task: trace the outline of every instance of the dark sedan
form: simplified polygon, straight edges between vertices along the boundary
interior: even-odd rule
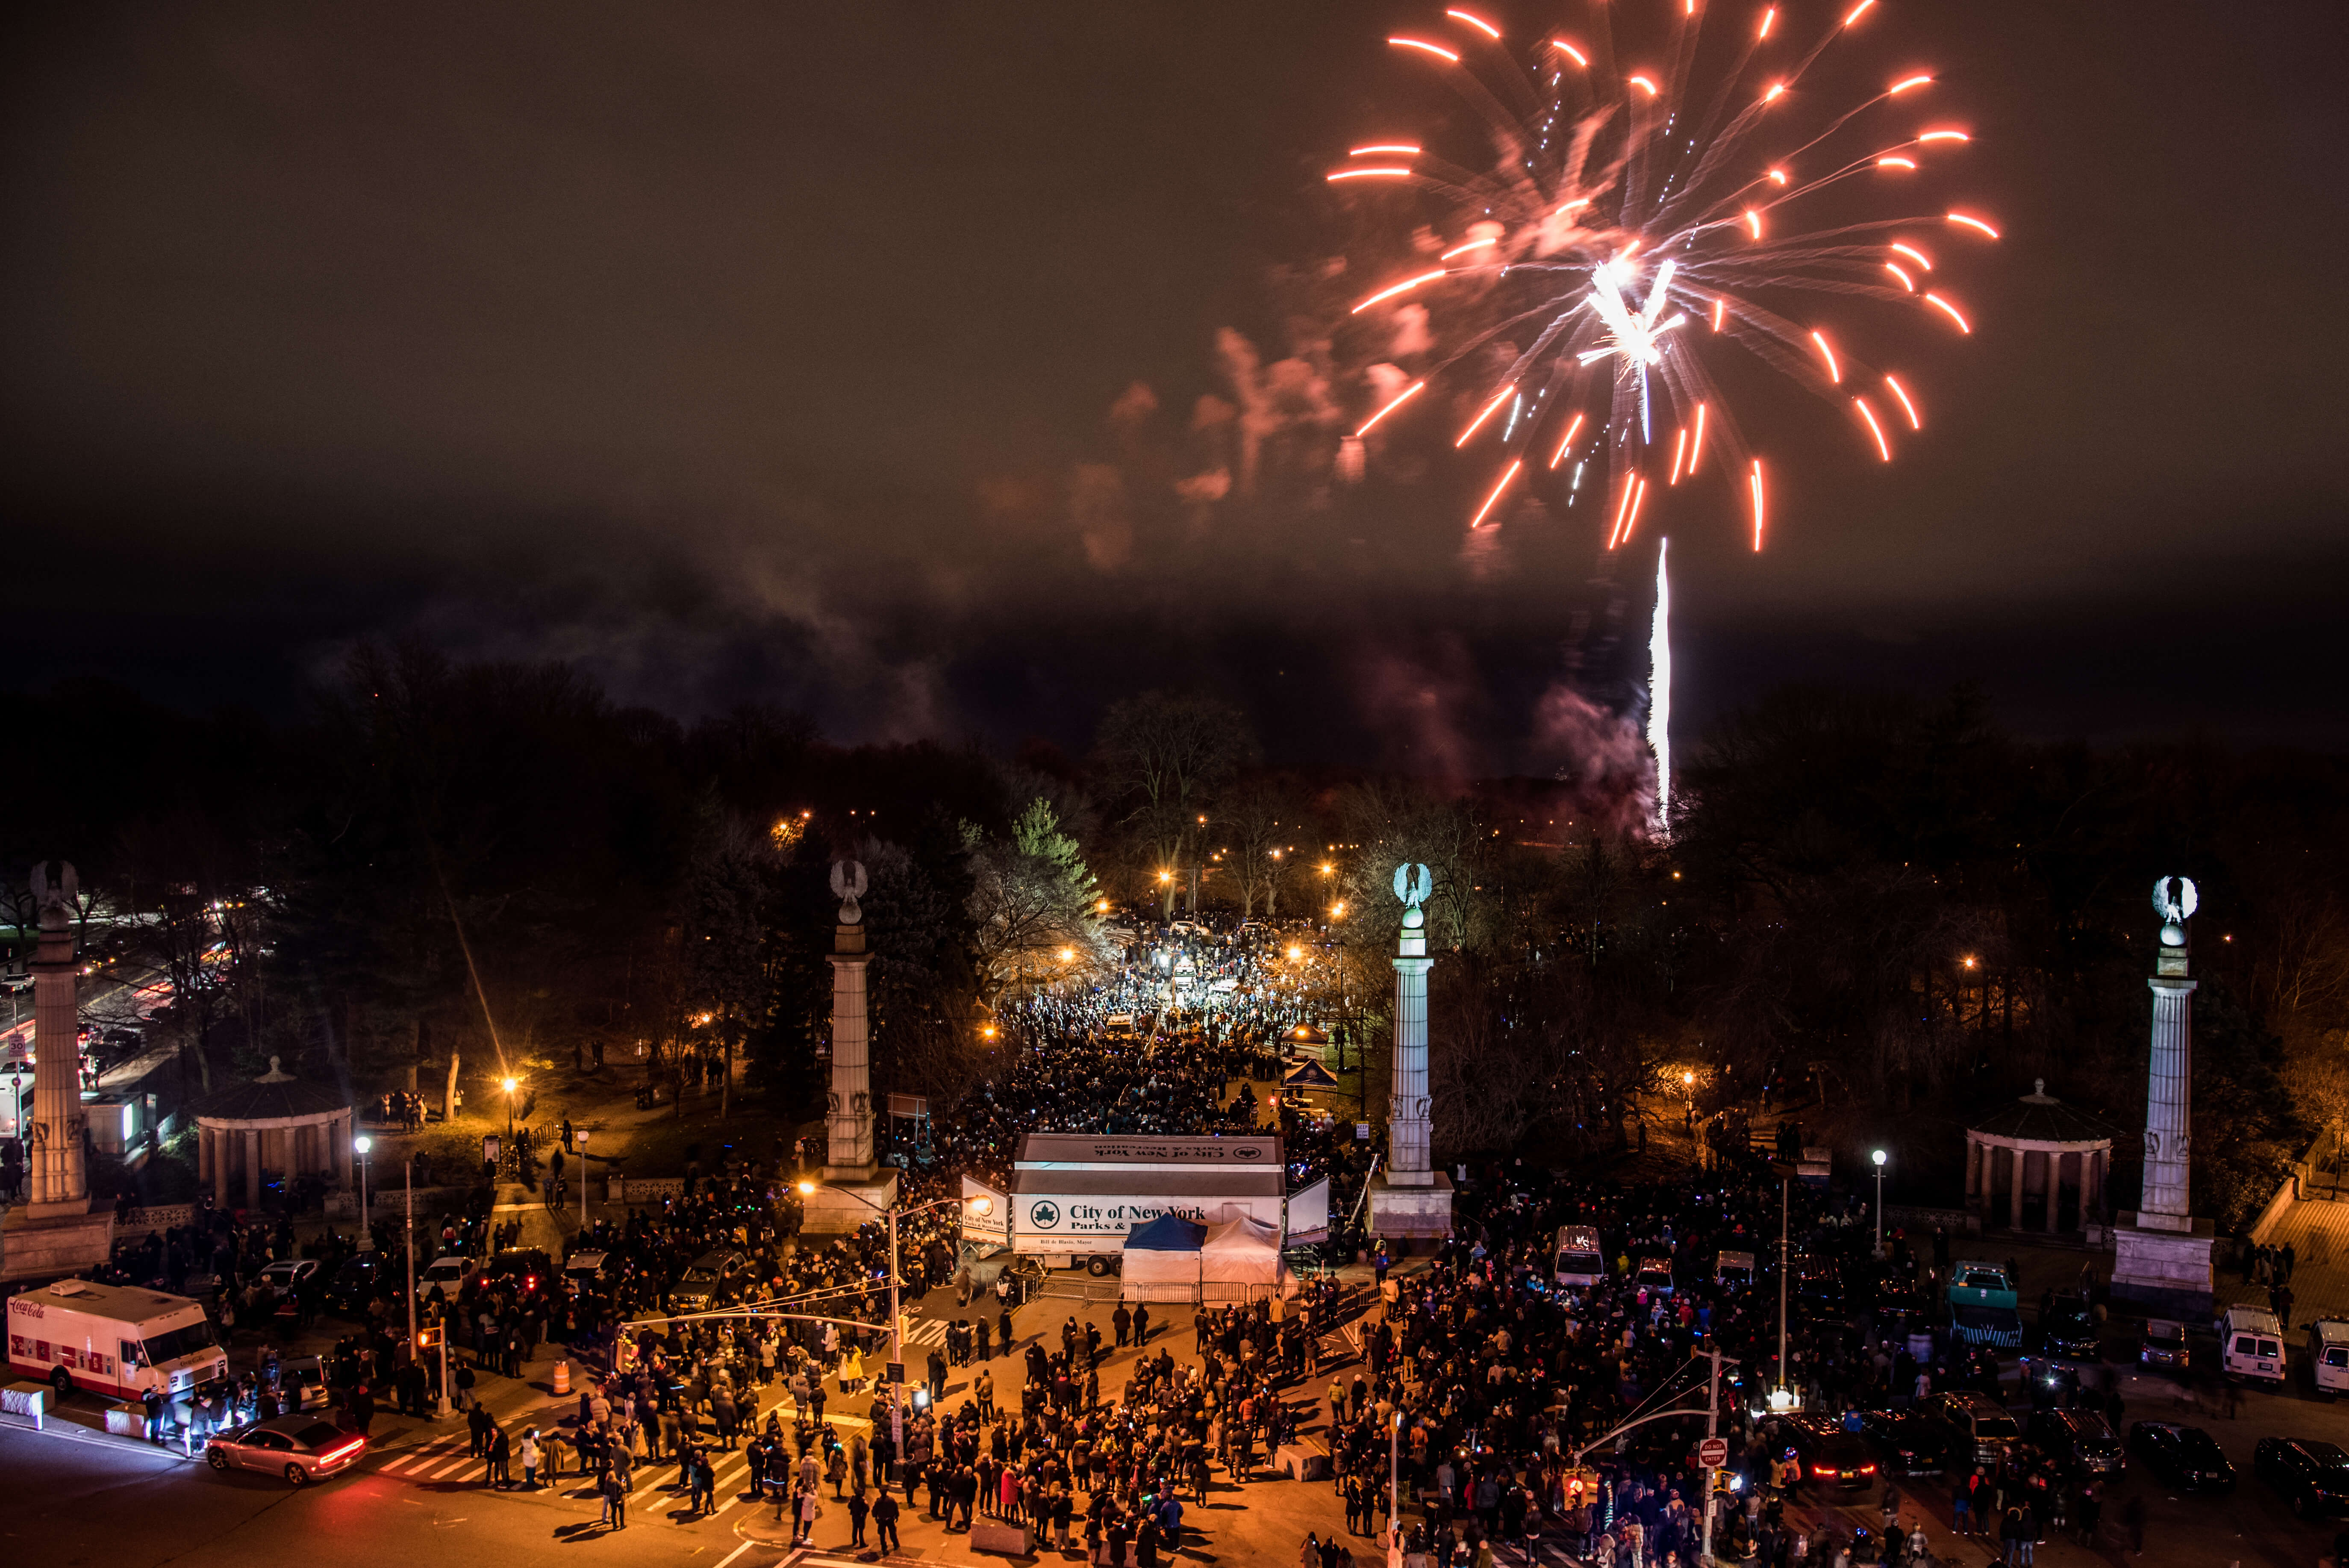
[[[1871,1411],[1862,1415],[1863,1435],[1873,1449],[1885,1474],[1905,1476],[1940,1474],[1947,1466],[1948,1441],[1946,1433],[1939,1425],[1907,1411]]]
[[[2295,1513],[2310,1518],[2349,1515],[2349,1454],[2334,1444],[2323,1441],[2268,1437],[2260,1439],[2254,1451],[2254,1471],[2290,1501]]]
[[[2203,1429],[2173,1423],[2140,1420],[2131,1428],[2130,1448],[2165,1485],[2187,1491],[2232,1492],[2236,1484],[2236,1472],[2214,1439]]]
[[[2039,1327],[2042,1346],[2047,1356],[2092,1360],[2099,1358],[2099,1331],[2091,1305],[2079,1295],[2056,1295],[2042,1316]]]

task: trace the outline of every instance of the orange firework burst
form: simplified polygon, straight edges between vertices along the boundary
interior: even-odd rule
[[[1936,232],[1977,245],[2000,238],[1992,219],[1948,205],[1940,183],[1971,136],[1944,120],[1917,122],[1936,82],[1930,70],[1886,71],[1858,94],[1837,94],[1812,78],[1850,67],[1827,53],[1868,47],[1893,8],[1868,0],[1826,7],[1697,5],[1692,0],[1573,0],[1584,13],[1563,28],[1513,38],[1495,15],[1454,7],[1388,41],[1413,69],[1433,72],[1484,119],[1481,146],[1445,145],[1455,133],[1351,147],[1349,158],[1409,157],[1411,163],[1347,164],[1329,176],[1389,234],[1413,240],[1381,255],[1350,315],[1421,361],[1404,392],[1357,415],[1356,435],[1404,428],[1400,407],[1433,382],[1466,420],[1454,447],[1491,428],[1503,447],[1470,526],[1501,522],[1505,498],[1559,486],[1568,505],[1595,463],[1611,511],[1606,547],[1618,548],[1639,525],[1651,472],[1676,493],[1691,488],[1708,442],[1720,457],[1708,466],[1760,548],[1764,536],[1763,463],[1714,370],[1733,347],[1854,415],[1861,446],[1883,461],[1924,426],[1911,386],[1866,358],[1867,346],[1924,325],[1945,342],[1974,328],[1925,249]],[[1440,317],[1442,336],[1396,329],[1403,307]],[[1899,216],[1872,216],[1854,205],[1890,200],[1917,203]],[[1889,419],[1855,387],[1880,387],[1894,407]],[[1838,302],[1862,309],[1829,322],[1815,305]]]

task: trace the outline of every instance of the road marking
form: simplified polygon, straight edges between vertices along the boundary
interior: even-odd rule
[[[725,1568],[750,1549],[754,1542],[746,1540],[718,1564],[716,1568]]]

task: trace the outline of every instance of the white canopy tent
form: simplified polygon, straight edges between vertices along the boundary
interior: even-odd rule
[[[1277,1227],[1245,1214],[1237,1213],[1209,1229],[1198,1253],[1201,1300],[1246,1300],[1286,1292],[1288,1278],[1281,1256],[1280,1235]]]

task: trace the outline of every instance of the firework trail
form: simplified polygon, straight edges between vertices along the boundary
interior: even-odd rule
[[[1669,738],[1671,708],[1671,667],[1670,633],[1670,587],[1667,567],[1668,538],[1660,538],[1654,603],[1650,639],[1651,670],[1647,738],[1656,764],[1656,828],[1660,836],[1670,837],[1671,766]]]
[[[1453,444],[1500,449],[1470,528],[1493,525],[1519,489],[1552,484],[1572,500],[1593,465],[1613,552],[1635,535],[1653,490],[1721,475],[1757,552],[1768,524],[1766,472],[1713,372],[1725,355],[1741,352],[1843,408],[1857,439],[1884,461],[1924,420],[1912,382],[1851,352],[1852,338],[1816,306],[1866,300],[1917,330],[1970,335],[1972,324],[1940,276],[1948,242],[1971,246],[2000,237],[1987,219],[1940,202],[1892,216],[1855,218],[1837,208],[1884,193],[1915,209],[1917,183],[1969,141],[1968,132],[1924,115],[1934,78],[1911,71],[1854,101],[1823,107],[1803,83],[1822,56],[1884,18],[1877,0],[1849,0],[1804,24],[1793,6],[1733,6],[1694,0],[1591,1],[1582,24],[1515,40],[1482,14],[1455,7],[1428,30],[1387,40],[1396,52],[1437,73],[1483,120],[1482,174],[1411,139],[1382,139],[1354,147],[1327,180],[1368,203],[1381,230],[1413,235],[1407,260],[1379,259],[1393,276],[1351,307],[1353,316],[1392,333],[1400,310],[1442,308],[1472,323],[1440,362],[1365,410],[1347,438],[1346,473],[1361,472],[1364,443],[1444,403],[1420,396],[1433,378],[1461,383],[1476,410]]]

